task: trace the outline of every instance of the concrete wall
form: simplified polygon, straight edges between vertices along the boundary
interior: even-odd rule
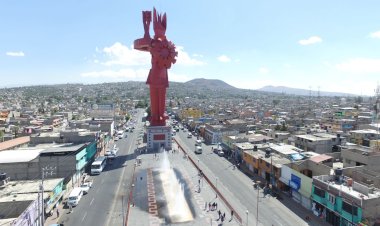
[[[0,202],[0,219],[17,218],[21,215],[32,202],[32,200],[28,200],[26,201],[22,201],[4,202]]]
[[[41,174],[40,167],[38,160],[38,158],[36,158],[36,159],[30,162],[12,163],[1,163],[0,166],[0,172],[4,172],[7,173],[7,176],[10,177],[10,180],[33,180],[41,178]]]
[[[40,164],[41,168],[46,167],[52,167],[54,168],[53,173],[53,175],[49,175],[45,177],[48,178],[65,178],[69,177],[75,173],[76,171],[76,156],[74,151],[72,154],[59,156],[40,156]]]

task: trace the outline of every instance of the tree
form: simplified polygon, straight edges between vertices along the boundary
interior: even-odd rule
[[[276,99],[275,99],[272,101],[274,106],[275,108],[280,102],[280,100]]]

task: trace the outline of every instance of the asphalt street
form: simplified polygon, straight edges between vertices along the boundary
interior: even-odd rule
[[[124,212],[126,212],[129,191],[129,187],[132,176],[135,159],[135,153],[136,145],[139,134],[143,127],[141,120],[143,113],[141,109],[136,115],[136,128],[133,133],[127,132],[127,138],[124,138],[115,142],[119,149],[118,156],[113,160],[108,162],[106,167],[100,175],[92,176],[93,181],[93,185],[88,194],[84,195],[80,201],[78,206],[74,208],[70,214],[67,208],[61,219],[66,226],[87,226],[102,225],[106,226],[111,225],[123,225],[123,200],[124,202]]]
[[[202,143],[203,153],[199,155],[194,154],[195,143],[196,137],[187,138],[187,132],[181,131],[176,134],[177,139],[183,147],[187,149],[190,156],[197,162],[206,173],[211,171],[210,179],[214,178],[214,183],[219,188],[223,188],[233,197],[229,197],[241,214],[243,219],[248,217],[254,226],[255,225],[257,209],[257,190],[253,190],[253,183],[251,179],[237,169],[234,170],[231,163],[223,157],[220,157],[216,154],[212,153],[211,147]],[[262,192],[259,195],[259,225],[291,226],[298,225],[308,225],[308,223],[294,213],[276,199],[268,196],[264,199]],[[248,210],[248,214],[246,214],[246,210]]]

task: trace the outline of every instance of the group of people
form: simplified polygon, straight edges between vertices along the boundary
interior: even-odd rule
[[[208,204],[208,211],[213,211],[217,209],[217,203],[215,202],[211,203],[210,201]]]

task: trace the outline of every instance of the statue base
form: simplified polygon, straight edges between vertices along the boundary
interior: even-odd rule
[[[162,148],[166,150],[171,150],[172,148],[172,134],[171,127],[169,126],[151,126],[147,127],[147,148],[149,152],[159,152]]]

